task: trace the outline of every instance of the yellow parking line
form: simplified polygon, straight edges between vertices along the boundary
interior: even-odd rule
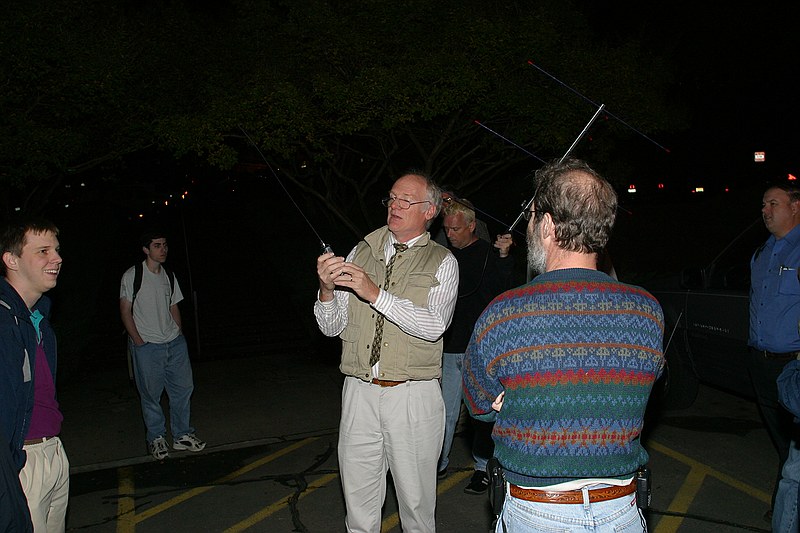
[[[317,437],[310,437],[286,447],[247,465],[207,485],[195,488],[178,495],[137,515],[135,511],[134,479],[132,467],[119,468],[118,475],[117,533],[134,533],[136,524],[154,516],[196,496],[211,490],[215,486],[232,480],[314,441]],[[667,509],[672,513],[686,513],[706,477],[713,477],[734,488],[767,504],[771,502],[771,495],[766,492],[749,485],[655,441],[650,440],[647,447],[689,466],[690,472]],[[226,533],[238,533],[249,528],[288,505],[288,498],[271,505],[226,530]],[[675,533],[684,519],[677,516],[663,516],[653,533]],[[471,475],[472,471],[457,472],[440,483],[437,489],[437,494],[442,494]],[[317,480],[299,495],[302,498],[336,478],[339,474],[329,474]],[[399,526],[399,513],[394,513],[384,519],[380,530],[385,533]]]
[[[692,468],[686,478],[683,484],[670,504],[668,508],[669,512],[682,514],[686,513],[693,500],[699,491],[706,476],[706,474],[698,469]],[[683,521],[683,516],[663,516],[653,533],[676,533]]]
[[[231,527],[223,531],[226,533],[238,533],[249,528],[278,511],[288,506],[289,497],[274,503]],[[309,484],[306,490],[299,494],[300,500],[317,489],[326,485],[338,477],[338,474],[332,473],[324,476],[315,481],[313,484]]]
[[[712,477],[742,492],[767,504],[771,503],[771,495],[763,491],[708,466],[683,454],[654,441],[649,441],[647,447],[689,466],[690,470],[683,484],[678,491],[667,509],[670,513],[685,514],[699,490],[706,477]],[[654,533],[675,533],[683,522],[683,518],[679,516],[663,516],[654,530]]]
[[[451,489],[455,485],[473,474],[473,471],[469,470],[467,471],[459,472],[452,475],[447,478],[440,483],[437,488],[437,496]],[[381,532],[386,533],[399,525],[399,516],[397,511],[383,520],[381,526]]]
[[[208,485],[195,488],[178,495],[137,515],[130,514],[135,524],[141,522],[193,497],[204,493],[214,488],[217,484],[221,484],[232,480],[263,465],[276,459],[312,442],[318,437],[310,437],[305,439],[273,453],[249,464],[232,473],[222,477]]]
[[[768,504],[771,504],[771,494],[743,482],[729,475],[725,474],[687,456],[654,441],[648,441],[647,447],[659,452],[687,465],[694,469],[699,469],[706,475],[713,477],[734,488],[758,500]]]
[[[116,533],[131,533],[135,531],[135,499],[133,495],[135,489],[133,471],[133,467],[125,467],[118,470],[118,477],[119,481],[118,486],[117,523]]]

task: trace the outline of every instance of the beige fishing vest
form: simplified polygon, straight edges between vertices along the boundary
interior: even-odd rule
[[[397,381],[434,379],[441,377],[442,338],[432,342],[411,336],[387,319],[384,324],[380,363],[380,379]],[[411,300],[416,306],[426,307],[429,291],[440,283],[434,275],[449,251],[433,241],[427,232],[410,249],[399,253],[395,261],[388,291],[393,295]],[[372,378],[369,361],[378,312],[352,293],[349,299],[348,324],[340,336],[343,346],[340,369],[343,373],[368,381]],[[384,246],[389,237],[388,227],[384,227],[366,236],[358,245],[352,262],[361,266],[377,286],[382,287],[385,281],[386,263],[384,256]]]

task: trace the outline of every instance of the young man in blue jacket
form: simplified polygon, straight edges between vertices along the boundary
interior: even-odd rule
[[[2,252],[0,287],[0,421],[1,441],[6,441],[28,504],[34,531],[64,532],[69,490],[69,463],[59,437],[63,418],[55,395],[56,359],[56,338],[48,320],[50,301],[43,294],[56,286],[62,263],[59,252],[58,229],[49,221],[29,219],[11,224],[0,233]],[[8,510],[4,503],[0,515]]]

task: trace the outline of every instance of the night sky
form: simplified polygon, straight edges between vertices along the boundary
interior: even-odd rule
[[[655,171],[670,165],[674,175],[685,175],[689,185],[725,185],[730,178],[739,183],[792,172],[800,175],[797,150],[800,141],[796,78],[798,64],[797,3],[775,7],[763,2],[746,9],[719,3],[711,5],[687,1],[659,3],[601,0],[582,0],[581,4],[595,27],[609,42],[638,35],[655,54],[670,56],[677,66],[674,101],[689,102],[694,112],[691,130],[669,138],[655,137],[672,151],[668,158],[642,140],[640,154]],[[292,297],[304,317],[315,287],[313,263],[319,250],[317,239],[274,181],[262,178],[249,190],[224,181],[216,189],[205,191],[205,204],[191,196],[185,209],[164,206],[163,190],[125,190],[125,206],[100,200],[89,209],[54,210],[47,214],[62,227],[66,269],[56,294],[64,307],[77,300],[100,312],[102,325],[87,315],[92,329],[110,335],[112,344],[121,340],[116,296],[121,272],[142,256],[134,238],[149,219],[137,220],[134,209],[127,209],[140,194],[151,193],[159,216],[172,232],[173,251],[170,260],[182,274],[185,288],[197,287],[203,303],[201,313],[213,308],[208,302],[223,302],[218,309],[234,309],[236,296],[245,293],[256,299],[272,284],[293,288]],[[757,192],[738,205],[741,220],[731,221],[729,206],[697,209],[694,217],[669,205],[657,211],[621,197],[626,210],[619,220],[612,256],[626,280],[656,267],[680,268],[703,260],[701,254],[719,251],[744,220],[758,217],[761,194]],[[334,229],[321,212],[299,199],[325,240],[333,244],[338,253],[346,253],[356,240],[350,232]],[[492,205],[485,197],[475,204],[510,223],[522,205],[502,196],[502,205]],[[175,171],[171,164],[161,162],[163,169],[144,167],[141,175],[187,175]],[[74,335],[63,342],[87,344],[72,348],[74,352],[88,351],[92,338]],[[766,164],[753,163],[753,151],[766,151]],[[603,102],[623,118],[628,110],[615,108],[615,102]],[[684,248],[689,242],[698,242],[698,251]],[[532,192],[526,176],[524,199]],[[488,194],[507,192],[499,187],[492,187]],[[668,241],[664,233],[674,234],[677,238]]]
[[[614,1],[587,2],[586,8],[598,28],[610,38],[627,35],[640,36],[653,51],[669,56],[678,65],[679,79],[675,98],[688,102],[694,113],[692,128],[688,133],[671,141],[674,155],[686,164],[686,172],[716,176],[796,173],[800,171],[797,149],[800,140],[798,103],[797,72],[800,61],[797,31],[800,18],[797,3],[762,2],[736,8],[728,3],[678,1],[657,3]],[[753,163],[753,151],[766,151],[766,164],[760,166]]]
[[[797,3],[761,3],[746,8],[684,0],[655,4],[622,0],[577,0],[597,35],[613,44],[632,38],[640,39],[655,55],[668,57],[676,67],[673,99],[677,108],[688,105],[692,113],[691,129],[672,135],[653,133],[651,138],[671,150],[668,157],[657,147],[642,139],[633,143],[636,157],[649,175],[662,174],[672,181],[671,186],[686,191],[696,186],[705,186],[708,191],[768,177],[784,176],[788,173],[800,174],[796,148],[800,142],[800,112],[797,104],[796,73],[799,62],[797,28],[799,20]],[[621,108],[613,101],[606,101],[609,110],[622,117],[633,115],[632,110]],[[766,152],[766,163],[758,164],[752,160],[755,151]],[[530,79],[544,78],[531,69]],[[563,45],[568,52],[569,38],[565,36]],[[530,171],[540,164],[531,160]],[[556,76],[564,75],[556,69],[551,72]],[[584,65],[590,73],[595,65]],[[538,59],[532,49],[530,59]],[[548,158],[559,154],[541,154]],[[514,139],[523,144],[527,139]]]

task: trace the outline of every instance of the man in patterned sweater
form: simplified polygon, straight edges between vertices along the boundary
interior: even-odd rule
[[[528,214],[528,260],[534,271],[542,273],[527,284],[506,292],[494,299],[479,318],[466,353],[464,375],[465,402],[473,417],[494,422],[495,455],[501,464],[509,487],[497,526],[497,532],[562,531],[646,531],[645,521],[635,502],[636,472],[649,458],[640,441],[643,419],[650,392],[663,367],[663,313],[656,299],[642,288],[621,283],[597,270],[597,255],[606,245],[613,227],[617,205],[616,195],[609,183],[582,161],[572,159],[543,166],[536,174],[537,188]]]

